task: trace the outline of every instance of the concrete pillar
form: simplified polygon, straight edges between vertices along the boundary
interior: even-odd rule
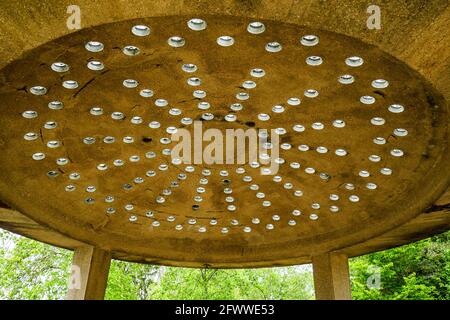
[[[91,246],[83,246],[75,249],[73,259],[70,278],[69,279],[69,288],[66,300],[103,300],[104,298],[108,277],[111,259],[111,254],[104,250]]]
[[[326,253],[312,257],[314,281],[316,300],[351,300],[351,292],[349,272],[348,259],[347,255],[332,253]]]

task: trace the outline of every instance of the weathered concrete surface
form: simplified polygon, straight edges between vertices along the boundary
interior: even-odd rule
[[[80,2],[83,28],[139,17],[177,15],[224,14],[262,19],[278,20],[306,26],[301,33],[318,28],[351,36],[364,41],[353,45],[368,59],[367,68],[357,75],[367,80],[382,74],[392,76],[399,85],[392,88],[395,92],[386,99],[400,99],[408,105],[417,107],[404,122],[415,136],[404,145],[411,153],[401,179],[388,182],[383,196],[374,200],[369,209],[354,210],[355,215],[340,215],[314,226],[307,223],[292,234],[286,233],[270,236],[232,237],[228,244],[217,235],[205,242],[201,235],[174,236],[169,231],[156,236],[147,235],[144,224],[141,229],[132,229],[125,215],[116,220],[105,218],[103,213],[93,211],[65,197],[52,200],[52,208],[46,207],[48,202],[41,190],[53,190],[58,187],[37,177],[44,171],[32,162],[30,171],[22,170],[26,160],[14,170],[3,173],[2,192],[5,201],[42,224],[77,239],[117,253],[118,258],[179,265],[251,266],[274,265],[306,262],[314,254],[351,247],[348,254],[353,255],[386,246],[385,241],[365,246],[365,242],[401,225],[413,218],[430,205],[448,186],[448,167],[444,164],[448,155],[448,109],[440,94],[448,100],[450,95],[448,74],[449,68],[450,11],[446,1],[429,2],[423,7],[421,2],[386,1],[380,5],[382,12],[382,30],[368,30],[366,26],[366,4],[359,1],[326,2],[314,1],[256,2],[228,1],[219,5],[215,2],[148,1],[122,2]],[[16,115],[6,112],[24,104],[31,105],[37,101],[17,94],[9,89],[29,85],[28,73],[40,63],[46,63],[38,80],[51,79],[48,64],[60,54],[68,59],[82,58],[86,51],[73,47],[89,38],[89,30],[55,42],[56,48],[50,43],[33,53],[27,51],[66,34],[66,4],[62,2],[36,4],[32,2],[21,1],[20,3],[4,3],[0,15],[3,45],[0,52],[2,66],[15,60],[24,53],[23,60],[8,68],[2,78],[6,87],[2,101],[10,101],[15,103],[5,103],[3,127],[14,127],[20,140],[26,128],[14,123]],[[74,75],[92,84],[72,102],[67,104],[67,111],[86,103],[83,110],[96,101],[94,91],[111,90],[110,103],[121,101],[125,112],[130,98],[120,94],[120,86],[102,87],[102,83],[119,79],[125,70],[148,81],[156,81],[143,73],[134,72],[131,64],[121,71],[119,59],[112,55],[104,60],[117,68],[91,83],[87,73],[73,71]],[[96,153],[86,154],[82,146],[76,147],[75,139],[95,129],[95,124],[87,121],[79,129],[63,132],[63,137],[71,154],[76,154],[80,163],[89,158],[95,158]],[[23,149],[13,149],[13,144],[22,142],[10,140],[12,132],[2,132],[3,147],[12,150],[2,161],[2,166],[11,168],[16,160],[24,156]],[[115,42],[125,45],[126,35],[118,30],[128,30],[130,22],[113,25],[115,33],[106,44],[110,49]],[[280,97],[290,93],[289,88],[271,88],[269,83],[259,97],[260,102],[271,101],[274,95]],[[327,59],[349,55],[344,49],[326,46],[326,40],[318,53]],[[217,56],[212,54],[196,61],[202,70],[218,67]],[[220,78],[211,77],[211,91],[225,94],[227,89]],[[424,79],[377,49],[364,43],[373,45],[401,60],[420,73]],[[244,73],[245,58],[231,70],[229,80]],[[176,60],[177,56],[165,56],[161,50],[154,59],[168,65]],[[354,132],[346,136],[326,136],[334,144],[339,138],[350,142],[355,136]],[[441,219],[439,226],[425,228],[427,235],[441,229],[447,222]],[[333,44],[341,41],[338,35],[332,36],[323,31],[323,37]],[[321,165],[332,170],[338,168],[339,162],[322,161]],[[176,89],[178,84],[167,77],[160,84]],[[312,109],[302,117],[308,123],[314,121],[315,115]],[[258,111],[257,106],[243,118],[248,121],[253,120]],[[60,121],[76,122],[80,115],[73,113]],[[292,123],[293,118],[286,114],[276,124]],[[13,181],[26,181],[16,186],[18,192],[7,191]],[[249,201],[246,208],[250,214],[259,210]],[[63,97],[65,92],[54,86],[52,94]],[[358,127],[358,134],[361,138],[372,133]],[[319,143],[321,137],[312,135],[307,142]],[[283,62],[272,65],[273,70],[284,70]],[[306,188],[317,197],[321,196],[320,189]],[[327,109],[327,101],[314,105],[321,110]],[[351,89],[349,97],[361,95],[359,89]],[[238,61],[240,55],[229,55],[222,58]],[[327,73],[334,74],[341,70],[328,66]],[[185,60],[197,58],[193,53],[180,57]],[[328,124],[336,116],[331,113],[324,118]],[[347,97],[342,97],[335,104],[345,105]],[[284,31],[278,35],[289,37],[294,31]],[[65,203],[71,203],[66,212],[60,212]],[[369,120],[369,113],[358,115],[363,120]],[[280,75],[274,82],[279,84],[286,80]],[[397,243],[404,243],[404,237],[396,235]],[[179,93],[168,90],[166,94],[175,97]],[[356,158],[349,171],[358,168]],[[295,146],[303,141],[291,137]],[[413,233],[411,223],[404,234]],[[395,193],[393,200],[387,200],[390,192]],[[80,167],[88,173],[88,163]],[[121,182],[124,176],[117,176],[114,181]],[[331,85],[324,81],[321,85],[325,88]],[[388,241],[388,246],[395,245],[396,241]],[[119,128],[115,134],[126,134]],[[441,109],[431,110],[436,103]],[[370,150],[361,145],[363,153]],[[257,51],[249,46],[248,53]],[[277,195],[275,188],[268,193]],[[298,73],[306,73],[299,66]],[[436,146],[430,152],[428,145]],[[163,30],[172,28],[168,23]],[[424,151],[428,158],[421,159]],[[104,25],[100,30],[109,30]],[[113,156],[105,152],[104,157]],[[179,203],[186,200],[181,197]]]
[[[131,2],[123,0],[115,1],[100,0],[96,1],[82,0],[77,2],[82,12],[82,27],[84,28],[106,23],[142,17],[177,15],[223,14],[246,17],[272,19],[331,31],[351,36],[377,46],[408,64],[421,73],[441,92],[448,98],[450,97],[450,85],[445,77],[449,74],[450,10],[448,0],[421,1],[385,0],[375,2],[381,7],[382,23],[382,30],[368,30],[366,24],[369,15],[366,11],[369,3],[358,0],[337,1],[295,0],[266,1],[260,0],[191,1],[187,0],[148,1],[136,0]],[[67,8],[71,1],[50,1],[40,2],[26,0],[24,1],[3,1],[0,6],[0,39],[2,43],[0,50],[0,66],[10,62],[23,52],[71,32],[66,28]]]

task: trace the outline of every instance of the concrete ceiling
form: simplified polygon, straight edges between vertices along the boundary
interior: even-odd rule
[[[448,117],[449,79],[442,74],[449,70],[448,28],[444,28],[450,16],[445,2],[434,1],[422,11],[418,1],[406,7],[400,2],[390,1],[382,4],[382,30],[368,30],[365,23],[367,16],[365,4],[338,1],[325,4],[312,1],[291,1],[275,6],[271,3],[230,1],[216,8],[209,2],[159,3],[139,1],[132,6],[114,7],[107,2],[81,3],[83,30],[70,33],[65,27],[65,7],[57,1],[25,8],[27,2],[2,4],[2,38],[9,45],[1,49],[0,94],[0,135],[3,152],[0,158],[0,197],[6,206],[24,214],[41,225],[73,239],[116,252],[119,258],[177,265],[254,266],[287,264],[306,261],[317,253],[348,249],[355,255],[375,246],[356,247],[406,224],[409,235],[414,228],[423,231],[423,236],[448,227],[448,219],[441,220],[426,232],[412,222],[448,188]],[[283,179],[278,182],[248,165],[194,165],[194,172],[170,161],[162,152],[175,143],[163,144],[160,139],[170,137],[165,128],[172,127],[192,129],[192,125],[180,122],[182,117],[200,120],[204,112],[214,113],[214,120],[203,121],[204,128],[286,129],[280,140],[287,148],[279,152],[284,161],[277,175]],[[195,17],[207,22],[206,30],[194,31],[188,28],[187,21]],[[251,21],[264,22],[266,32],[256,35],[246,31]],[[151,28],[150,35],[143,37],[132,35],[131,27],[144,24]],[[319,42],[316,46],[302,46],[300,38],[309,34],[317,35]],[[93,39],[105,45],[101,52],[86,51],[85,44]],[[167,44],[171,36],[182,36],[186,45],[175,48]],[[216,43],[219,36],[232,36],[235,43],[227,48]],[[52,64],[60,61],[69,64],[70,70],[60,73],[51,69]],[[122,49],[129,45],[137,46],[141,53],[128,57]],[[351,66],[345,60],[353,55],[363,58],[362,66]],[[275,41],[283,45],[280,52],[268,52],[266,45]],[[105,67],[97,72],[86,66],[91,61],[101,61]],[[339,83],[339,77],[348,73],[355,78],[352,84]],[[78,88],[68,90],[62,84],[68,80],[77,80]],[[264,68],[265,76],[260,78],[250,75],[253,68]],[[127,79],[138,80],[137,88],[126,88],[122,82]],[[182,70],[183,64],[195,64],[198,69],[191,74]],[[46,87],[45,95],[33,95],[33,85]],[[188,77],[199,77],[203,83],[199,86],[190,86]],[[64,108],[57,110],[47,105],[52,101],[62,101]],[[384,78],[390,85],[381,88],[372,82]],[[205,90],[206,98],[193,97],[193,90]],[[142,89],[151,89],[155,95],[146,98],[140,94]],[[121,112],[125,118],[117,121],[111,118],[112,112]],[[322,57],[321,65],[312,66],[311,57]],[[102,107],[103,115],[92,115],[92,107]],[[240,93],[249,93],[249,100],[240,100],[235,96]],[[287,102],[292,96],[301,99],[299,106]],[[307,89],[317,89],[318,97],[308,97]],[[254,81],[256,88],[244,88],[245,80]],[[197,108],[202,101],[210,104],[208,111]],[[229,109],[234,102],[244,106],[240,111]],[[113,144],[103,142],[108,135],[117,138]],[[236,115],[237,121],[224,121],[227,114]],[[23,139],[28,132],[36,134],[36,140]],[[181,109],[182,115],[171,115],[170,108]],[[114,159],[125,160],[124,166],[114,166]],[[168,106],[158,107],[159,99],[168,100]],[[133,124],[130,119],[140,117],[143,124]],[[148,127],[153,120],[161,124],[159,128]],[[123,137],[133,137],[133,143],[123,143]],[[52,236],[35,238],[52,243]],[[270,114],[270,120],[262,121],[260,114]],[[86,144],[86,137],[96,138],[94,144]],[[114,196],[114,202],[104,202],[106,196]],[[45,153],[45,159],[33,160],[40,153]],[[107,164],[107,170],[99,170],[98,164]],[[303,125],[305,130],[294,130],[294,125]],[[344,120],[345,126],[336,125],[335,120]],[[52,141],[58,141],[59,147],[51,149]],[[80,173],[80,179],[71,179],[73,173]],[[130,161],[132,156],[139,156],[139,162]],[[68,186],[75,186],[75,191],[66,192]],[[161,170],[161,164],[167,164],[167,170]],[[153,151],[156,157],[145,157]],[[16,20],[10,20],[13,10]],[[179,187],[170,186],[176,180]]]

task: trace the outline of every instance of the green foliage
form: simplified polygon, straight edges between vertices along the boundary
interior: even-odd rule
[[[403,300],[412,299],[435,299],[450,300],[450,231],[422,241],[352,259],[350,263],[352,282],[352,294],[354,299],[399,299]],[[375,271],[379,271],[380,288],[368,288],[367,283],[368,278],[374,276]],[[379,270],[374,270],[376,266]]]
[[[62,299],[66,295],[69,270],[69,263],[72,255],[69,251],[61,249],[9,233],[0,229],[0,299]]]
[[[108,287],[105,295],[105,299],[110,300],[146,300],[151,299],[154,288],[157,284],[162,268],[155,266],[144,264],[130,263],[113,260],[111,266],[108,281]]]
[[[311,272],[302,270],[298,267],[289,267],[287,268],[245,269],[233,269],[227,270],[205,269],[173,268],[165,268],[165,273],[154,295],[154,299],[210,299],[214,300],[223,299],[275,299],[279,300],[298,299],[310,299],[313,297],[312,280],[312,276]]]
[[[280,268],[223,270],[162,267],[116,261],[112,261],[106,295],[106,299],[116,300],[121,299],[231,299],[313,299],[312,273],[309,266]],[[351,259],[350,264],[352,283],[353,299],[437,299],[450,300],[450,231],[431,238],[404,246]],[[0,299],[62,299],[66,296],[69,270],[72,253],[66,250],[57,248],[0,230]],[[368,279],[373,286],[379,284],[379,288],[367,288]]]
[[[220,270],[162,267],[117,261],[113,261],[110,270],[107,289],[105,298],[113,300],[124,299],[142,300],[147,299],[311,299],[313,295],[311,273],[298,267],[263,269]],[[64,299],[67,291],[67,284],[72,252],[57,248],[0,230],[0,299]]]

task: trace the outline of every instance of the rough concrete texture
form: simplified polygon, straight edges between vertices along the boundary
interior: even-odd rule
[[[360,1],[167,1],[95,1],[80,1],[83,30],[66,36],[66,2],[52,1],[41,3],[21,1],[1,4],[0,64],[5,67],[1,73],[1,128],[2,148],[7,151],[0,158],[1,166],[8,169],[1,173],[0,192],[3,201],[39,222],[73,238],[140,260],[185,265],[251,266],[286,264],[296,259],[305,262],[313,255],[356,245],[411,220],[436,199],[448,186],[448,114],[450,55],[450,12],[447,1],[407,1],[384,1],[377,3],[381,8],[382,30],[367,30],[367,3]],[[232,125],[214,120],[212,127],[249,128],[249,123],[256,122],[256,127],[290,127],[299,122],[309,125],[318,119],[329,126],[335,118],[344,117],[348,125],[344,132],[307,130],[303,136],[290,132],[283,139],[296,147],[304,142],[314,147],[325,144],[332,150],[343,145],[351,151],[350,157],[338,158],[330,154],[320,157],[315,153],[286,152],[287,163],[301,159],[302,165],[315,167],[333,176],[329,183],[323,185],[318,177],[284,168],[282,173],[303,190],[305,195],[300,201],[281,188],[258,176],[254,183],[260,184],[274,204],[271,210],[264,211],[237,174],[230,176],[238,201],[237,217],[241,223],[226,235],[219,233],[225,222],[235,217],[224,209],[221,178],[216,173],[210,184],[212,193],[202,205],[206,209],[194,212],[190,209],[200,172],[164,205],[158,206],[152,200],[174,178],[166,176],[121,196],[117,206],[121,208],[131,200],[139,213],[139,220],[132,224],[123,210],[112,216],[105,215],[106,204],[85,205],[83,194],[68,194],[62,191],[70,172],[77,169],[86,180],[80,182],[80,189],[88,183],[96,184],[102,197],[111,192],[121,193],[119,186],[147,170],[149,163],[100,175],[95,168],[96,163],[129,156],[147,148],[162,149],[158,142],[172,118],[157,111],[150,111],[137,92],[124,89],[120,82],[126,78],[138,79],[140,83],[150,83],[164,97],[169,97],[193,119],[201,114],[184,82],[187,75],[180,70],[181,63],[197,63],[206,91],[214,94],[207,99],[216,109],[219,120],[225,115],[234,95],[253,64],[263,65],[268,75],[260,81],[250,103],[238,116],[239,121]],[[163,124],[157,132],[144,128],[131,128],[129,122],[116,126],[110,121],[98,122],[88,115],[90,107],[99,103],[112,107],[108,111],[122,111],[129,116],[140,115],[147,121],[156,119]],[[320,90],[320,97],[312,101],[302,96],[301,113],[294,110],[273,117],[267,126],[255,117],[294,95],[301,95],[309,84]],[[82,137],[93,135],[100,138],[107,134],[121,137],[131,133],[137,137],[153,138],[151,142],[139,141],[130,147],[88,148],[81,141]],[[189,45],[184,51],[167,47],[167,37],[186,27],[185,22],[194,15],[204,17],[209,27],[203,34],[183,31]],[[99,56],[108,68],[94,77],[83,65],[95,55],[84,50],[83,43],[94,38],[105,43],[105,50]],[[328,196],[333,190],[342,194],[346,201],[340,204],[340,214],[321,213],[318,221],[309,220],[311,202],[326,204],[322,211],[328,210]],[[372,178],[379,186],[375,194],[359,188],[367,181],[356,174],[363,168],[375,173],[382,165],[391,166],[396,174],[388,180],[378,175]],[[337,86],[337,76],[349,70],[342,61],[354,54],[365,57],[364,67],[348,71],[358,78],[352,87]],[[187,226],[182,232],[176,232],[171,224],[164,221],[159,228],[152,228],[144,212],[151,206],[163,220],[172,213]],[[39,131],[45,118],[63,124],[57,131],[41,133],[41,141],[32,147],[22,139],[27,130]],[[31,160],[31,153],[40,151],[48,140],[63,140],[63,148],[50,152],[44,164]],[[73,164],[63,168],[59,180],[49,180],[44,174],[55,167],[52,163],[61,154],[68,154]],[[366,158],[375,150],[371,138],[380,135],[388,138],[388,144],[376,150],[387,160],[380,164],[369,163]],[[246,24],[255,19],[264,21],[269,30],[254,41],[245,30]],[[138,22],[152,26],[151,41],[133,38],[128,30]],[[321,44],[308,52],[298,44],[298,36],[309,33],[319,34]],[[221,222],[204,234],[185,223],[193,217],[205,224],[215,217]],[[238,40],[235,46],[223,49],[215,44],[215,38],[226,30]],[[56,59],[63,60],[74,67],[60,78],[48,67]],[[349,205],[347,198],[352,192],[342,191],[343,183],[357,184],[361,202]],[[294,229],[286,224],[288,217],[283,215],[298,206],[305,212]],[[133,43],[141,48],[141,56],[125,59],[119,48]],[[39,112],[39,120],[31,123],[20,118],[25,106],[34,106]],[[279,40],[285,48],[275,57],[263,50],[265,42]],[[42,84],[50,89],[46,97],[37,97],[27,93],[32,84]],[[73,78],[80,82],[80,89],[68,94],[59,81]],[[272,232],[263,228],[275,213],[281,213],[283,223]],[[45,107],[50,98],[64,100],[66,108],[58,113]],[[325,63],[318,67],[305,66],[304,60],[310,54],[323,56]],[[369,86],[375,78],[386,78],[392,83],[389,88],[377,91]],[[369,93],[377,98],[376,109],[358,103],[359,97]],[[407,106],[400,116],[388,112],[385,107],[395,102]],[[397,127],[407,127],[410,134],[402,139],[389,135]],[[401,160],[388,158],[391,148],[400,148],[407,153]],[[384,116],[388,124],[380,127],[370,126],[370,118]],[[261,214],[261,226],[253,226],[250,219]],[[252,225],[252,233],[243,234],[242,227]]]

